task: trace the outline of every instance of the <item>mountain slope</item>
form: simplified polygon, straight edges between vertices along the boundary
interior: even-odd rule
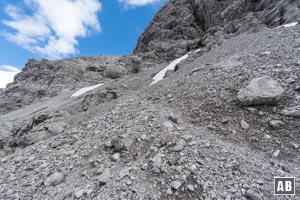
[[[201,45],[197,43],[188,50],[180,47],[164,50],[176,53],[171,55],[153,56],[151,50],[143,49],[138,54],[121,57],[91,57],[57,61],[44,61],[31,63],[1,95],[5,94],[7,105],[15,106],[14,100],[11,104],[8,99],[14,99],[19,93],[14,87],[27,88],[26,84],[31,84],[38,88],[46,87],[49,93],[40,97],[30,94],[33,101],[26,103],[22,102],[20,109],[4,107],[0,119],[0,199],[227,199],[279,199],[273,195],[273,180],[274,176],[287,177],[296,177],[296,186],[300,183],[299,133],[300,103],[299,93],[300,77],[300,40],[299,23],[289,27],[272,27],[283,23],[297,21],[296,1],[255,1],[246,5],[264,5],[268,8],[265,13],[260,12],[262,20],[272,7],[277,14],[277,7],[281,6],[289,10],[290,14],[285,14],[281,21],[274,20],[261,30],[261,24],[252,25],[258,29],[244,30],[220,39],[210,39],[215,45]],[[259,105],[248,105],[239,98],[241,91],[250,88],[249,84],[259,77],[267,77],[277,83],[276,88],[280,88],[276,98],[265,99],[273,93],[265,84],[252,90],[266,90],[267,96],[258,95],[253,98],[260,98]],[[170,0],[157,15],[163,14],[162,10],[174,9],[190,11],[189,5],[195,10],[200,5],[212,6],[216,16],[228,9],[229,1],[185,1],[178,1]],[[160,80],[151,85],[154,76],[169,65],[174,55],[182,56],[188,51],[187,56]],[[71,95],[84,87],[96,85],[100,83],[104,84],[73,99]],[[241,1],[234,1],[232,11],[249,9],[241,6]],[[144,34],[144,36],[159,17],[156,17]],[[299,187],[293,199],[299,199]],[[171,43],[176,42],[165,38],[161,40]],[[55,77],[51,84],[47,84],[50,77]],[[105,66],[106,73],[98,66]],[[53,91],[57,91],[56,95],[49,95]],[[291,199],[289,195],[280,199]],[[222,4],[225,8],[213,6]],[[151,48],[152,42],[145,47]],[[160,36],[153,40],[160,40]],[[160,42],[153,42],[154,46]]]

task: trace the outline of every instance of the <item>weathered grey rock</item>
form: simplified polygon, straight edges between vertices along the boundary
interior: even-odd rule
[[[120,158],[120,153],[116,153],[112,155],[111,158],[112,161],[118,161]]]
[[[178,141],[175,146],[171,148],[171,151],[177,152],[181,151],[185,148],[186,144],[186,142],[182,139]]]
[[[74,192],[75,197],[77,198],[81,198],[85,195],[87,194],[85,190],[86,189],[80,189],[82,188],[78,189]]]
[[[250,127],[250,126],[245,120],[241,120],[240,124],[241,126],[244,130],[248,130]]]
[[[129,168],[125,168],[121,170],[120,170],[118,179],[120,180],[127,176],[129,176],[130,172],[130,169]]]
[[[283,94],[284,90],[279,84],[279,83],[269,77],[261,77],[251,80],[251,81],[249,85],[242,89],[238,92],[238,99],[242,104],[247,105],[273,105],[277,103],[281,98]]]
[[[245,196],[247,197],[251,200],[262,200],[262,199],[261,195],[254,191],[249,189],[249,190],[246,191]]]
[[[102,174],[98,177],[98,181],[100,185],[104,185],[110,181],[110,178],[111,172],[109,168],[106,168]]]
[[[298,143],[292,142],[291,144],[295,149],[299,149],[300,145]]]
[[[167,133],[166,134],[162,134],[160,137],[160,143],[162,146],[167,144],[167,143],[171,142],[173,138],[171,134]]]
[[[155,155],[156,156],[152,159],[153,165],[154,167],[161,168],[162,163],[162,159],[161,154],[159,154]]]
[[[193,192],[195,189],[193,185],[187,185],[187,188],[188,190]]]
[[[264,184],[264,181],[260,179],[259,179],[255,181],[257,184],[262,185]]]
[[[277,158],[279,156],[280,152],[280,150],[278,149],[274,151],[273,156],[273,157]]]
[[[48,131],[50,131],[50,132],[55,134],[59,134],[63,132],[67,126],[67,124],[63,122],[60,122],[53,124],[48,127]]]
[[[270,120],[269,123],[270,127],[275,128],[273,129],[278,128],[279,128],[283,126],[284,124],[285,123],[280,120]]]
[[[60,184],[64,179],[64,174],[60,172],[56,172],[54,173],[47,178],[44,182],[44,185],[48,187],[49,186],[55,186]]]
[[[121,72],[119,70],[113,69],[108,69],[104,71],[103,76],[106,78],[112,79],[116,79],[121,77]]]
[[[132,147],[134,144],[135,140],[128,137],[121,140],[121,141],[123,144],[125,150],[129,151]]]
[[[111,142],[111,144],[115,152],[119,152],[123,150],[124,149],[124,145],[121,140],[116,138],[117,139],[113,139]]]
[[[171,182],[170,185],[172,189],[177,190],[181,187],[182,183],[179,181],[178,180]]]
[[[300,108],[298,107],[290,107],[285,109],[280,113],[283,115],[289,117],[300,118]]]

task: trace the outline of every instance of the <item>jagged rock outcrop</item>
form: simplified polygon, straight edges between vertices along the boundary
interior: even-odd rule
[[[171,0],[164,5],[156,15],[145,31],[140,37],[134,52],[135,54],[143,53],[145,58],[160,59],[173,59],[190,51],[193,49],[205,46],[209,48],[215,44],[219,44],[225,39],[247,31],[255,31],[264,27],[274,27],[286,23],[300,20],[300,0],[294,0],[221,0]]]
[[[0,114],[4,114],[10,111],[18,109],[35,102],[44,100],[59,95],[64,90],[70,90],[95,84],[108,82],[110,81],[132,73],[136,73],[139,71],[140,67],[139,57],[135,56],[121,56],[117,57],[101,56],[96,56],[94,57],[85,57],[55,61],[46,60],[38,61],[32,59],[28,61],[21,73],[17,74],[13,83],[8,85],[5,90],[1,91],[0,106]]]

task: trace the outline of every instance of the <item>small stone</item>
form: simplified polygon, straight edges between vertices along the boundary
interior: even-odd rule
[[[172,195],[172,193],[173,193],[171,188],[168,188],[167,193],[168,195]]]
[[[112,139],[111,144],[111,145],[114,149],[115,152],[119,152],[123,150],[124,149],[124,145],[121,141],[120,139]]]
[[[262,196],[256,192],[252,190],[251,191],[250,189],[246,191],[245,196],[247,197],[251,200],[262,200]]]
[[[173,156],[175,157],[171,157],[168,159],[168,163],[171,165],[176,165],[179,159],[179,157]]]
[[[148,169],[148,164],[146,162],[141,165],[141,169],[145,171]]]
[[[142,140],[146,140],[147,139],[147,135],[145,134],[144,133],[141,137]]]
[[[129,176],[130,172],[129,168],[125,168],[123,169],[119,172],[119,176],[118,180],[120,180],[124,178],[125,176]]]
[[[126,183],[127,185],[131,185],[132,183],[129,179]]]
[[[300,91],[300,85],[298,85],[295,87],[295,91]]]
[[[160,137],[160,144],[163,146],[172,141],[172,135],[168,133],[166,134],[162,134]]]
[[[237,190],[236,189],[231,187],[228,191],[228,192],[233,193],[233,194],[237,192]]]
[[[264,181],[260,179],[259,179],[255,181],[257,184],[262,185],[264,184]]]
[[[273,157],[277,158],[279,156],[280,152],[280,150],[278,149],[273,153]]]
[[[106,141],[104,145],[106,146],[104,147],[111,148],[113,147],[111,143],[111,141],[107,141],[107,143]]]
[[[185,134],[180,137],[186,141],[186,142],[190,142],[193,138],[193,136],[188,134]]]
[[[86,191],[83,189],[79,189],[75,191],[74,194],[76,198],[80,198],[84,196],[85,194],[86,196]]]
[[[172,149],[171,147],[171,151],[177,152],[181,151],[185,148],[186,144],[186,143],[182,138],[181,141],[180,139]]]
[[[240,124],[241,126],[244,130],[248,130],[250,127],[250,126],[245,120],[241,120]]]
[[[291,145],[296,149],[298,149],[300,146],[299,144],[292,142]]]
[[[224,118],[220,121],[224,124],[229,123],[231,119],[229,118]]]
[[[120,153],[116,153],[112,155],[111,158],[112,161],[118,161],[120,158]]]
[[[56,172],[54,173],[47,178],[44,182],[44,185],[48,187],[49,186],[54,186],[58,185],[64,180],[64,176],[63,173],[59,172]]]
[[[253,79],[249,84],[249,85],[242,89],[238,92],[238,99],[242,104],[247,105],[273,105],[277,103],[281,98],[283,94],[284,90],[279,84],[279,83],[269,77],[265,76],[267,77],[261,77]]]
[[[267,140],[270,140],[271,138],[271,136],[267,134],[263,137]]]
[[[197,168],[196,164],[194,164],[189,167],[189,171],[194,172],[198,169]]]
[[[269,121],[270,128],[271,127],[274,129],[282,127],[285,123],[280,120],[273,120]]]
[[[172,183],[170,185],[172,189],[177,190],[181,187],[182,183],[181,182],[177,180],[177,181],[170,182]]]
[[[129,151],[133,145],[134,144],[134,140],[130,138],[125,138],[121,140],[123,141],[122,142],[125,150]]]
[[[190,191],[194,191],[195,189],[193,185],[187,185],[187,189]]]
[[[174,128],[174,126],[171,122],[167,121],[166,121],[164,122],[163,123],[163,124],[166,128],[170,130]]]
[[[152,160],[153,164],[154,167],[161,168],[162,162],[161,154],[157,154]]]
[[[65,128],[67,125],[66,123],[62,122],[54,124],[53,124],[48,127],[48,131],[55,134],[59,134],[63,132],[64,132]]]
[[[291,77],[289,78],[288,78],[286,82],[289,84],[294,84],[298,78],[299,77]]]
[[[168,119],[169,120],[176,124],[178,124],[178,119],[174,116],[169,116]]]
[[[98,180],[100,185],[105,185],[108,181],[109,183],[110,177],[110,169],[108,168],[106,168],[103,173],[99,176]]]
[[[231,195],[229,193],[227,196],[226,194],[225,200],[231,200]]]
[[[270,51],[263,51],[265,52],[261,52],[262,57],[263,56],[267,56],[272,54],[272,52]]]
[[[287,108],[280,113],[283,115],[289,117],[300,118],[300,107],[290,107],[288,108]]]

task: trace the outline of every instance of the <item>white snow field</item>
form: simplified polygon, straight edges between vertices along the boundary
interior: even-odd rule
[[[96,85],[88,87],[81,88],[80,90],[71,95],[72,98],[80,96],[85,93],[95,89],[103,85],[104,84],[100,84]]]
[[[158,82],[163,79],[167,71],[172,70],[173,72],[175,68],[177,64],[178,64],[182,61],[188,58],[189,53],[188,53],[183,56],[179,58],[178,58],[171,62],[168,66],[163,69],[153,77],[153,81],[154,80],[150,85],[152,85]]]
[[[294,22],[280,26],[276,27],[279,28],[286,28],[295,26],[299,23],[297,22]]]

